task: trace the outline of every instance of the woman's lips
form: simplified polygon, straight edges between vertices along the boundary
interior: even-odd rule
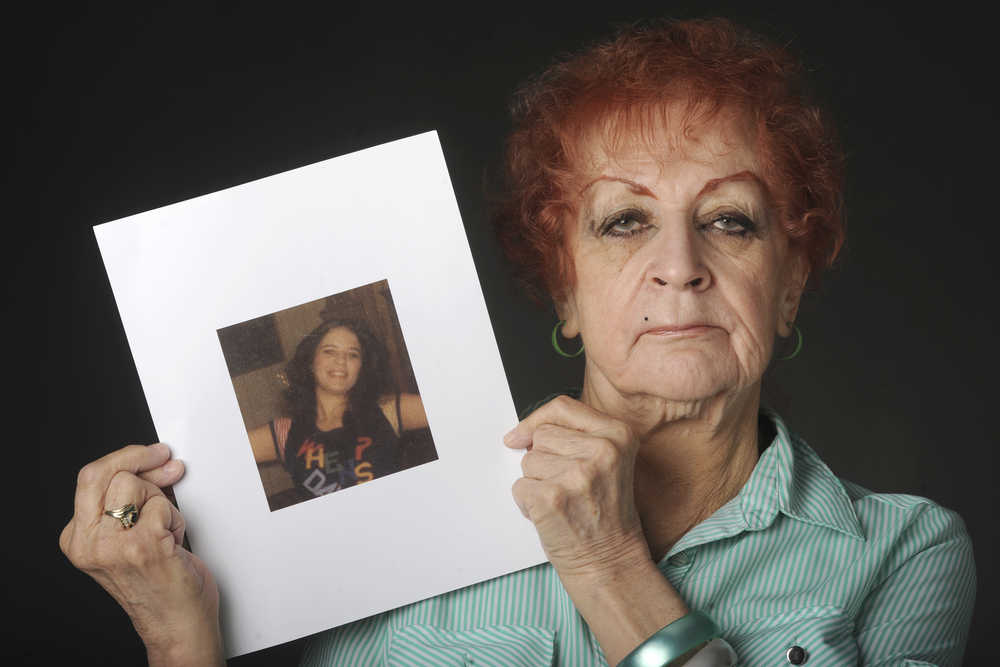
[[[692,337],[706,334],[718,330],[718,327],[711,325],[699,323],[682,325],[671,325],[651,328],[641,332],[639,337],[646,335],[671,338]]]

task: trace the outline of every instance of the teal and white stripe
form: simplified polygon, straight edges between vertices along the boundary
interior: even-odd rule
[[[875,494],[853,484],[838,480],[806,444],[790,434],[780,418],[768,412],[777,432],[740,494],[686,534],[658,565],[689,606],[712,615],[743,665],[782,665],[789,647],[799,645],[808,653],[807,665],[960,665],[975,597],[975,573],[971,544],[960,516],[925,499],[907,495]],[[547,665],[606,665],[601,649],[561,585],[553,567],[545,564],[388,612],[318,635],[308,644],[302,665],[494,665],[507,667]]]

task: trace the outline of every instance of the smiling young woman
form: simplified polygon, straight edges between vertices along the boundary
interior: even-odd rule
[[[327,494],[398,471],[404,466],[399,440],[404,432],[427,427],[427,420],[420,395],[393,391],[388,382],[384,347],[362,322],[335,319],[323,322],[302,338],[286,368],[289,386],[285,396],[285,413],[248,432],[255,460],[258,464],[278,460],[290,474],[299,500]]]

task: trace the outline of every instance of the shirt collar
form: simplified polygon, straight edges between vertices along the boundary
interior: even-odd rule
[[[769,410],[761,409],[761,418],[771,421],[775,435],[770,444],[763,450],[749,479],[739,493],[711,516],[690,530],[671,548],[665,559],[693,546],[734,536],[744,531],[761,531],[771,526],[780,513],[791,519],[834,530],[855,538],[864,539],[860,524],[848,494],[840,481],[805,442],[790,433],[781,417]]]
[[[841,532],[847,535],[865,539],[852,503],[842,483],[807,444],[789,432],[785,423],[775,412],[764,409],[761,416],[774,424],[775,437],[763,451],[751,476],[737,497],[747,530],[761,530],[771,525],[779,512],[790,518]]]

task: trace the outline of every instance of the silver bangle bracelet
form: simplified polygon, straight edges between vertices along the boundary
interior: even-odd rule
[[[691,650],[718,637],[720,633],[718,627],[708,616],[701,612],[693,611],[662,628],[633,650],[619,663],[618,667],[664,667]]]

